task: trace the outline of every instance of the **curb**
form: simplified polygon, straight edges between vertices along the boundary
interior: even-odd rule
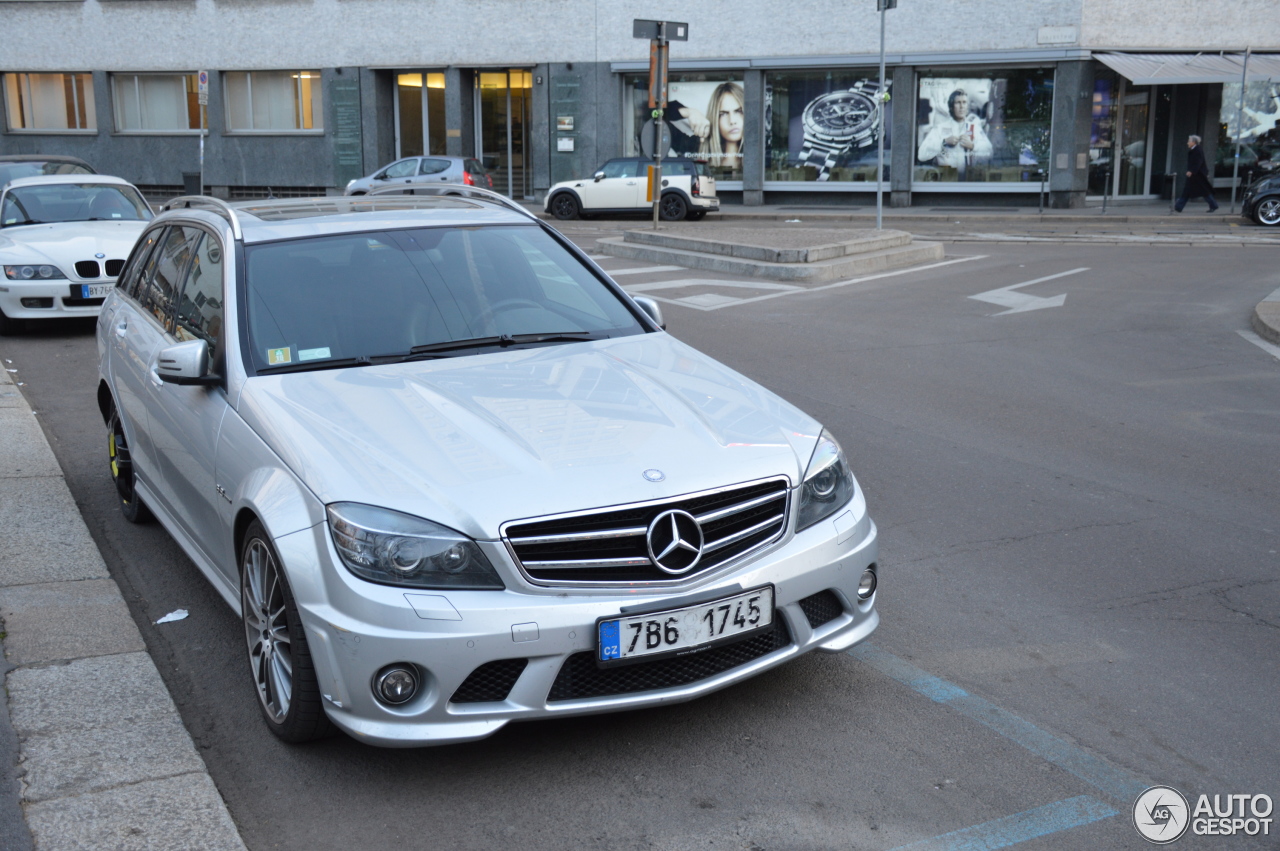
[[[22,810],[36,848],[100,851],[128,848],[140,851],[198,848],[214,851],[246,851],[235,825],[174,705],[121,595],[87,529],[37,418],[6,369],[0,372],[0,428],[6,436],[6,453],[0,460],[0,519],[11,532],[0,544],[0,616],[4,621],[4,653],[10,667],[6,677],[8,715],[19,742]]]
[[[1260,302],[1255,308],[1251,318],[1251,326],[1258,335],[1269,342],[1280,345],[1280,287]]]

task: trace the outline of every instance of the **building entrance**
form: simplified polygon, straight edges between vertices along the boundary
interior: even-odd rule
[[[524,68],[502,71],[476,71],[475,102],[476,130],[476,155],[488,171],[495,190],[514,198],[531,200],[533,196],[532,173],[527,155],[531,108],[532,73]]]

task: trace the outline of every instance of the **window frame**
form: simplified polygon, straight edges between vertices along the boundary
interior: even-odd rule
[[[192,105],[188,96],[195,93],[195,88],[186,88],[185,81],[189,81],[194,85],[197,72],[111,72],[109,76],[113,126],[113,135],[146,136],[196,136],[208,134],[208,127],[201,129],[201,105],[195,104],[195,115],[191,113]],[[193,118],[197,123],[197,127],[156,129],[138,128],[126,128],[122,126],[120,106],[120,101],[116,87],[117,80],[132,78],[134,96],[138,114],[142,115],[142,95],[138,83],[140,77],[160,77],[180,79],[184,81],[184,94],[188,95],[187,104],[187,120],[189,124]]]
[[[268,70],[230,70],[221,72],[221,82],[224,105],[225,135],[244,135],[257,136],[278,135],[301,136],[324,136],[326,132],[324,124],[324,97],[323,74],[320,69]],[[291,129],[242,127],[235,126],[233,114],[233,100],[229,83],[231,75],[244,74],[246,82],[247,104],[244,111],[251,125],[253,124],[253,80],[255,75],[267,75],[282,74],[289,75],[295,80],[294,99],[295,127]],[[319,92],[318,109],[313,110],[313,126],[309,128],[303,127],[304,100],[302,96],[302,80],[305,73],[307,79],[314,79]]]
[[[16,134],[60,135],[98,135],[97,114],[97,98],[94,90],[93,71],[61,71],[39,72],[5,71],[0,76],[0,86],[4,88],[5,120],[4,132]],[[15,126],[14,117],[24,114],[23,97],[24,91],[27,103],[34,101],[29,78],[34,75],[63,77],[65,87],[67,77],[71,77],[72,109],[78,120],[82,109],[87,127],[37,127]],[[12,91],[17,91],[19,103],[13,103]],[[76,78],[84,78],[82,85],[77,87]],[[88,96],[82,101],[80,95],[83,90]],[[10,78],[15,78],[12,90],[10,84]],[[25,90],[21,88],[25,82]]]

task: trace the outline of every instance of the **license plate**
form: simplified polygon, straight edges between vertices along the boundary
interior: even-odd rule
[[[597,662],[602,667],[684,654],[731,642],[771,627],[774,619],[774,590],[772,586],[764,587],[718,600],[668,610],[601,620],[597,624],[598,642]]]
[[[83,284],[79,286],[78,297],[83,299],[96,298],[104,298],[111,293],[114,288],[114,284],[97,284],[91,285],[87,284]]]

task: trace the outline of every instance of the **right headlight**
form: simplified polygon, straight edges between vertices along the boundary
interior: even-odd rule
[[[833,514],[854,496],[855,482],[839,444],[824,429],[812,455],[801,486],[797,524],[797,531],[802,530]]]
[[[327,506],[330,530],[335,547],[345,567],[356,576],[376,583],[419,588],[444,589],[504,589],[504,584],[484,554],[473,540],[448,528],[424,519],[377,507],[354,503],[335,503]]]

